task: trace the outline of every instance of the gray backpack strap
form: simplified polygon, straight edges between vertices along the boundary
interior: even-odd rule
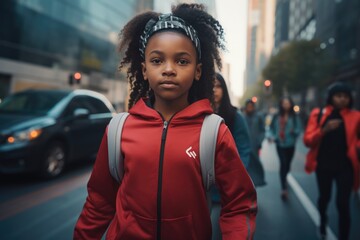
[[[206,116],[203,123],[201,130],[200,137],[200,144],[199,148],[200,154],[200,159],[202,175],[203,183],[206,192],[209,192],[210,188],[215,182],[215,156],[217,140],[218,132],[220,124],[224,121],[221,117],[215,114],[211,114]]]
[[[120,183],[122,179],[124,171],[123,166],[123,157],[121,153],[121,136],[124,123],[126,119],[130,114],[126,112],[122,112],[114,116],[111,120],[108,126],[107,140],[108,146],[108,157],[109,169],[112,176],[116,181]]]

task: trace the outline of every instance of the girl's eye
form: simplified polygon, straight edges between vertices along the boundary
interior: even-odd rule
[[[179,61],[178,59],[178,63],[181,65],[185,65],[189,63],[189,61],[184,59],[180,59]]]
[[[154,64],[160,64],[161,62],[161,60],[157,58],[153,58],[155,59],[151,59],[150,62]]]

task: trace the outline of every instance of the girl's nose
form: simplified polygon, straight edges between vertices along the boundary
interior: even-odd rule
[[[164,67],[163,73],[162,74],[166,76],[175,75],[176,73],[176,72],[172,63],[168,62],[167,62]]]

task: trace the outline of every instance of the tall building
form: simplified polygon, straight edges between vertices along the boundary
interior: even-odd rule
[[[275,20],[275,25],[274,46],[274,53],[276,54],[282,46],[282,45],[288,41],[289,37],[289,5],[290,7],[289,1],[291,0],[278,0],[276,1]]]
[[[316,21],[315,17],[316,7],[316,0],[291,0],[289,3],[289,15],[288,36],[289,40],[310,40],[314,38],[316,29]]]
[[[255,84],[261,77],[261,71],[266,65],[271,55],[272,50],[274,45],[274,32],[275,0],[250,0],[248,3],[248,19],[247,42],[247,58],[246,62],[245,85],[245,89]]]
[[[357,95],[355,105],[360,110],[360,37],[360,1],[356,0],[335,0],[331,1],[323,0],[317,0],[317,7],[316,20],[317,20],[315,37],[321,42],[320,47],[328,56],[336,61],[336,69],[333,77],[333,81],[343,81],[351,85]]]
[[[120,81],[120,76],[117,72],[118,59],[116,49],[117,36],[119,31],[129,19],[144,8],[147,9],[152,8],[152,1],[138,0],[124,0],[120,2],[116,0],[98,1],[87,1],[57,0],[50,1],[42,0],[13,0],[13,1],[0,1],[0,99],[13,92],[28,88],[71,88],[68,84],[70,74],[77,72],[82,73],[81,83],[78,87],[96,90],[103,93],[115,104],[121,104],[126,90],[126,85],[124,81]]]

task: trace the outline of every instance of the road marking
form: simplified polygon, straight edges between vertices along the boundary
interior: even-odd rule
[[[320,225],[319,218],[319,214],[317,209],[306,194],[299,184],[291,174],[288,174],[287,179],[288,182],[290,186],[307,212],[317,227]],[[337,238],[334,233],[328,225],[327,230],[327,240],[337,240]]]
[[[0,204],[0,221],[15,215],[28,209],[41,204],[52,199],[60,196],[64,194],[81,186],[83,186],[87,183],[91,173],[90,171],[76,177],[68,179],[50,186],[28,194],[19,197],[5,202]]]

